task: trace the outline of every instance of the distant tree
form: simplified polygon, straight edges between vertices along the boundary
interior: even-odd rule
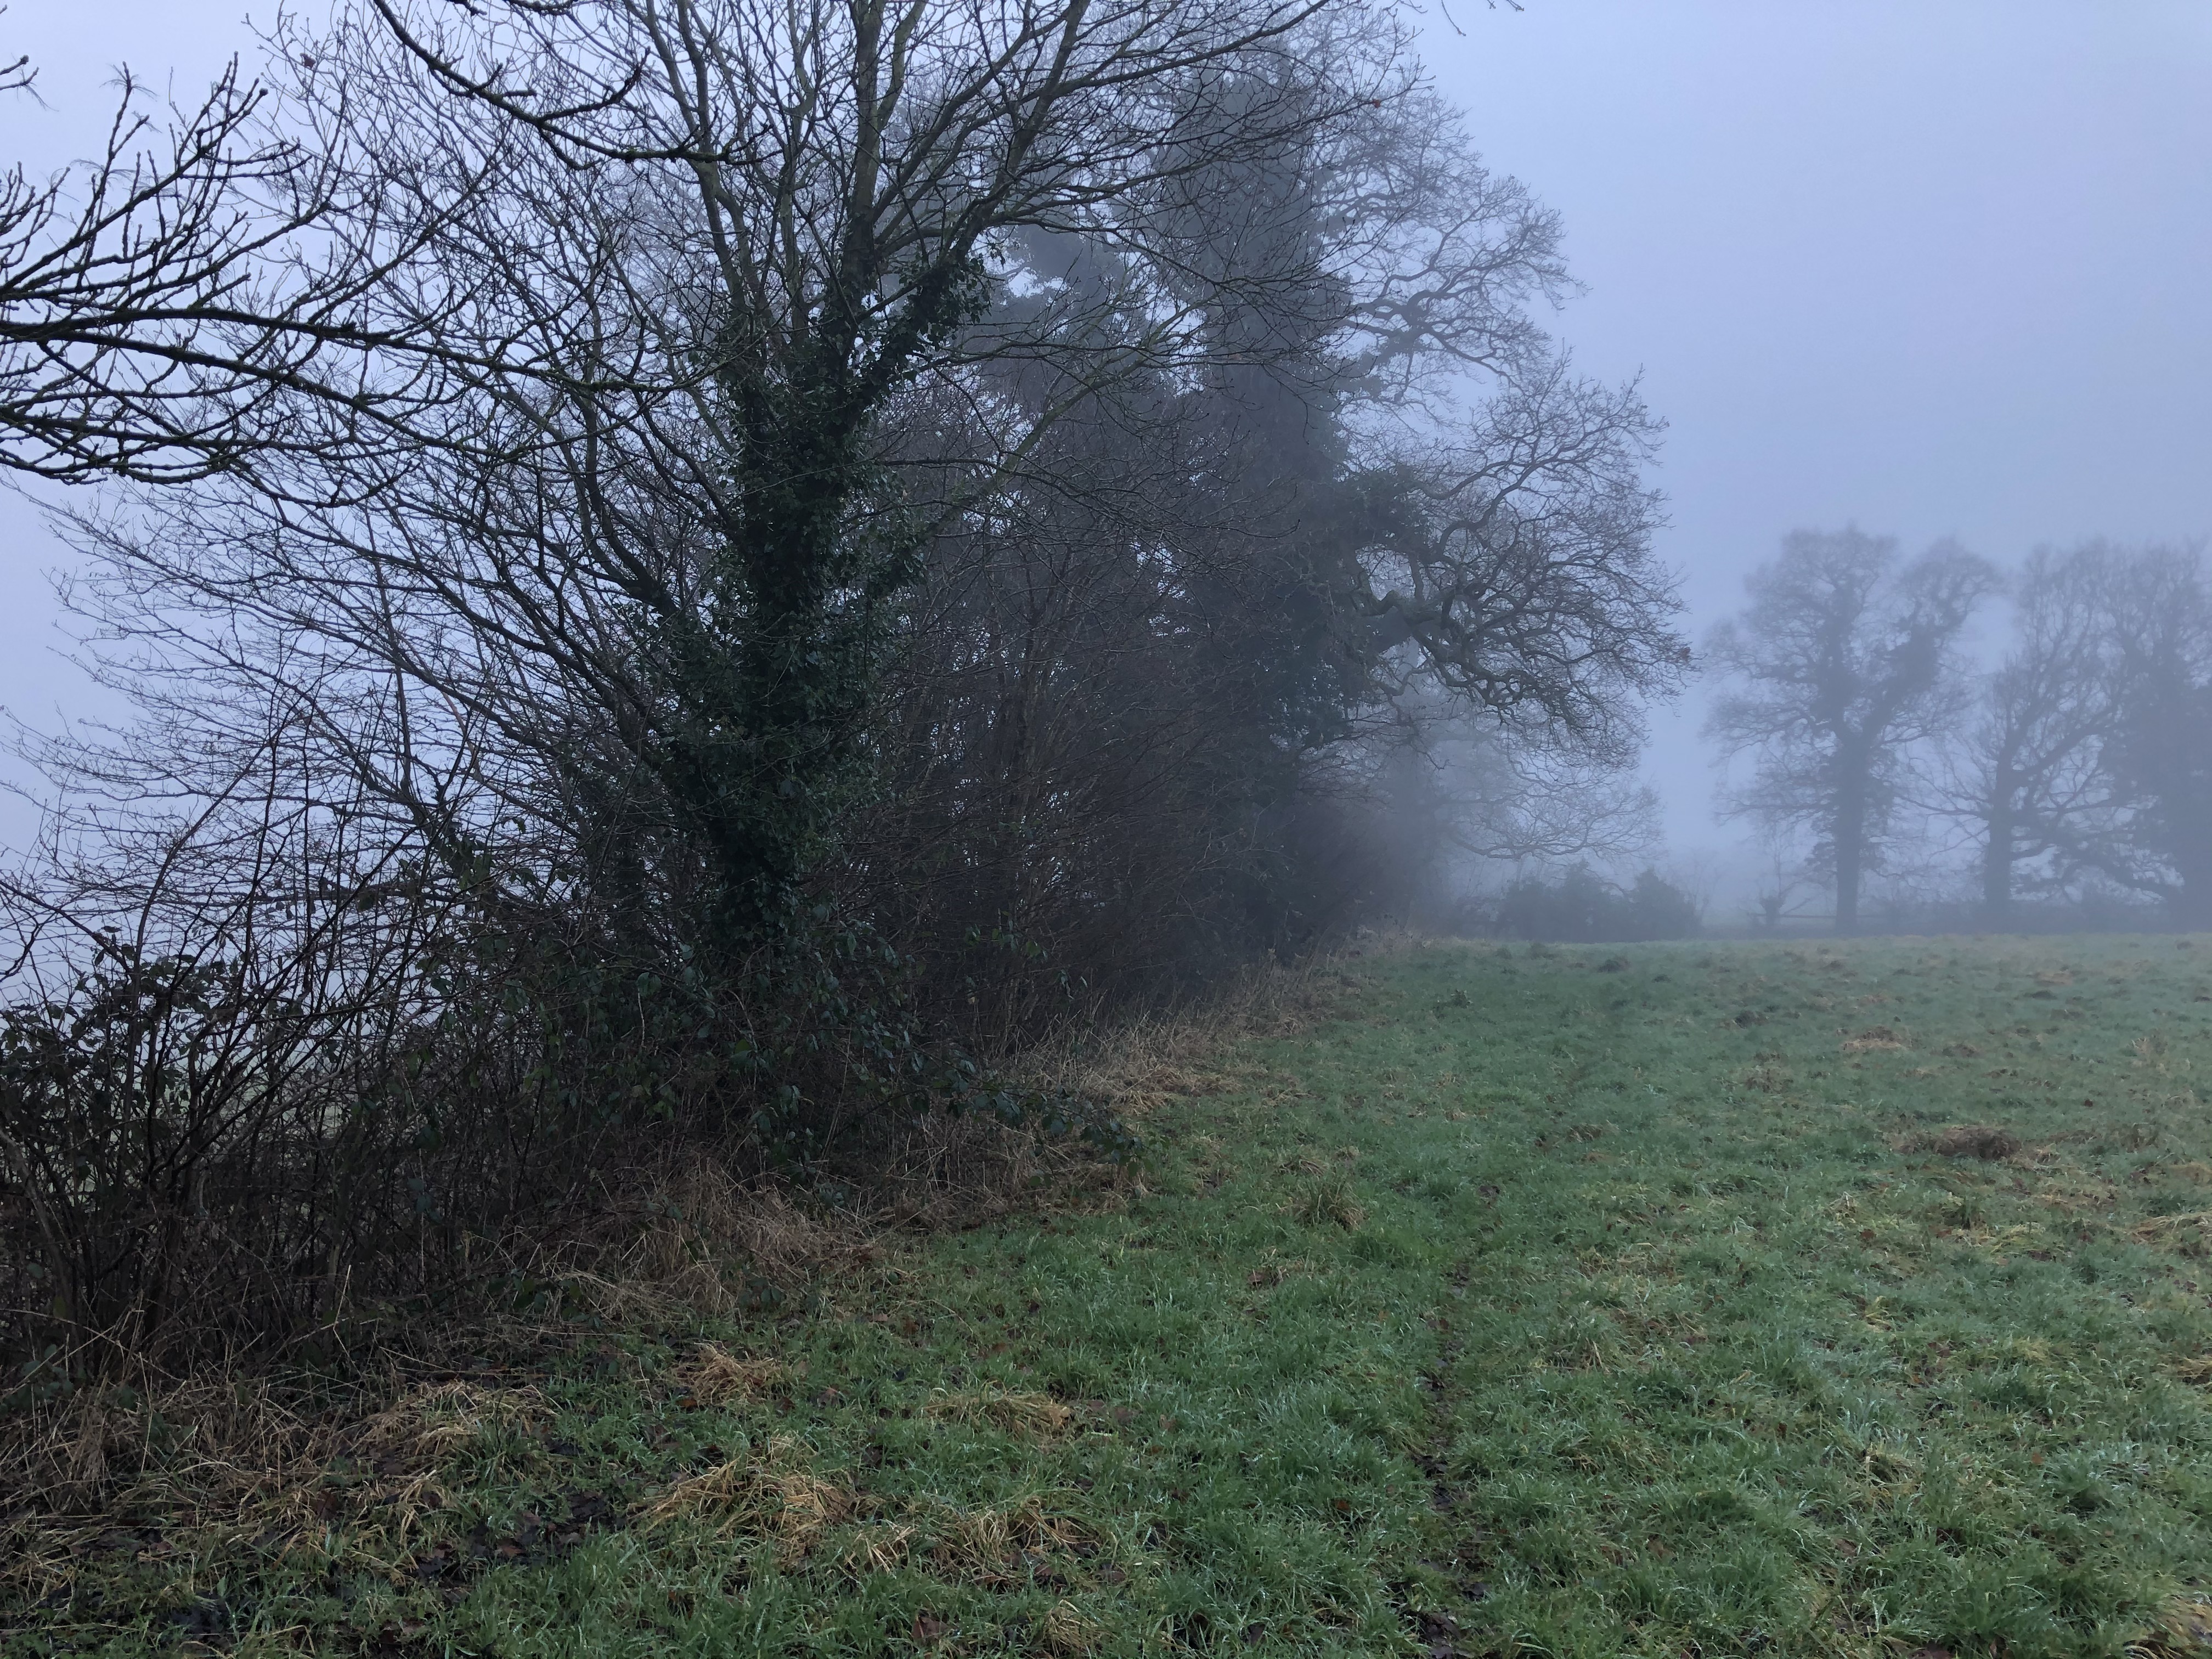
[[[1629,942],[1688,937],[1700,930],[1699,907],[1692,896],[1648,867],[1625,890],[1579,862],[1551,878],[1532,873],[1517,878],[1490,904],[1489,931],[1510,936],[1554,942]]]
[[[2021,868],[2039,862],[2063,869],[2068,850],[2101,838],[2115,817],[2114,791],[2104,754],[2120,714],[2120,677],[2114,629],[2114,580],[2123,561],[2109,547],[2093,542],[2064,553],[2039,549],[2013,585],[2014,644],[1983,688],[1978,712],[1965,728],[1958,762],[1942,783],[1941,807],[1975,824],[1978,834],[1981,908],[1987,922],[2001,927],[2009,917]]]
[[[2175,921],[2190,927],[2212,926],[2212,605],[2201,548],[2150,548],[2120,559],[2110,577],[2106,652],[2112,665],[2110,731],[2099,757],[2104,808],[2081,825],[2069,825],[2061,844],[2075,865],[2094,870],[2122,886],[2160,898]]]
[[[2185,926],[2212,922],[2212,610],[2199,550],[2164,547],[2130,549],[2091,541],[2063,553],[2039,550],[2014,585],[2014,641],[2002,665],[1984,681],[1978,717],[1962,728],[1954,761],[1932,805],[1976,826],[1984,917],[2001,926],[2023,884],[2051,892],[2078,891],[2083,881],[2158,900]]]
[[[1747,611],[1714,632],[1709,651],[1716,665],[1739,684],[1716,702],[1706,727],[1729,756],[1750,750],[1757,763],[1750,782],[1725,798],[1726,811],[1775,826],[1810,828],[1834,876],[1838,931],[1856,927],[1864,873],[1879,860],[1916,746],[1955,729],[1971,692],[1956,650],[1960,632],[1977,603],[1996,585],[1995,569],[1948,540],[1900,567],[1894,538],[1869,536],[1853,528],[1837,532],[1796,532],[1785,539],[1781,557],[1751,575]]]

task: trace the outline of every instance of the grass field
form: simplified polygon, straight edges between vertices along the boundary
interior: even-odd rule
[[[156,1481],[62,1559],[15,1575],[9,1653],[199,1650],[589,1655],[1239,1653],[2008,1656],[2211,1652],[2212,1129],[2199,1091],[2212,1065],[2212,941],[2130,938],[1560,948],[1433,945],[1350,963],[1319,1022],[1219,1050],[1148,1116],[1146,1188],[1056,1215],[904,1243],[777,1318],[623,1323],[414,1394],[364,1432],[292,1522],[165,1526]]]

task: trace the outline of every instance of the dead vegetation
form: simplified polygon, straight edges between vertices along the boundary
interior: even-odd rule
[[[67,1587],[88,1547],[130,1527],[131,1547],[159,1554],[251,1541],[281,1554],[343,1535],[341,1554],[358,1565],[389,1567],[403,1559],[424,1516],[447,1505],[436,1470],[457,1454],[529,1443],[545,1407],[521,1377],[532,1349],[574,1340],[576,1319],[651,1328],[702,1316],[741,1322],[872,1283],[912,1233],[1010,1213],[1110,1203],[1136,1177],[1130,1165],[999,1123],[945,1117],[917,1126],[880,1183],[838,1204],[699,1156],[608,1183],[617,1200],[558,1235],[483,1254],[481,1300],[425,1322],[365,1307],[325,1337],[338,1362],[302,1370],[288,1352],[238,1355],[176,1376],[127,1365],[111,1381],[70,1383],[63,1366],[47,1398],[19,1389],[0,1437],[0,1589],[31,1601]],[[1218,1093],[1244,1082],[1225,1057],[1242,1037],[1291,1032],[1339,1010],[1354,981],[1332,965],[1255,971],[1217,1000],[1100,1035],[1068,1036],[1020,1058],[1022,1086],[1060,1089],[1134,1118],[1173,1098]],[[689,1515],[775,1537],[780,1550],[805,1554],[830,1526],[863,1519],[848,1483],[810,1471],[794,1444],[775,1443],[674,1486],[641,1510],[641,1524],[662,1525]],[[1002,1512],[868,1523],[853,1547],[888,1557],[926,1538],[932,1556],[980,1564],[1011,1538],[1013,1549],[1063,1547],[1073,1534],[1034,1502]],[[789,1395],[800,1380],[775,1353],[701,1342],[672,1379],[689,1400],[706,1406]],[[1073,1431],[1079,1414],[1048,1395],[981,1391],[944,1396],[931,1414],[1044,1441]],[[1356,1228],[1364,1213],[1334,1186],[1313,1203],[1315,1219]],[[1080,1618],[1070,1612],[1056,1651],[1084,1651]]]
[[[678,1375],[691,1399],[702,1405],[720,1405],[732,1401],[748,1401],[767,1396],[788,1395],[794,1382],[792,1369],[783,1359],[772,1355],[741,1358],[714,1343],[699,1343],[693,1363]]]
[[[58,1389],[47,1399],[18,1397],[0,1435],[0,1586],[33,1599],[67,1585],[88,1543],[126,1524],[146,1534],[157,1553],[251,1540],[280,1553],[343,1534],[345,1559],[386,1565],[403,1555],[422,1516],[445,1504],[435,1470],[464,1450],[522,1449],[545,1414],[544,1402],[520,1376],[534,1352],[574,1340],[577,1318],[653,1325],[704,1315],[734,1319],[784,1306],[804,1291],[830,1291],[873,1273],[892,1249],[893,1224],[830,1210],[775,1183],[742,1181],[718,1165],[694,1160],[640,1188],[640,1197],[521,1259],[501,1258],[499,1279],[529,1294],[525,1312],[472,1304],[431,1322],[364,1316],[356,1334],[365,1346],[350,1365],[303,1371],[278,1355],[247,1355],[171,1376],[142,1367],[119,1379]],[[779,1393],[792,1382],[782,1360],[702,1344],[676,1379],[696,1398],[719,1401]]]
[[[1089,1556],[1102,1542],[1090,1528],[1047,1503],[1049,1494],[1034,1493],[1006,1503],[967,1508],[925,1500],[859,1528],[842,1547],[841,1560],[855,1577],[921,1564],[941,1577],[1000,1589],[1020,1582],[1038,1558]]]
[[[439,1468],[466,1449],[493,1454],[523,1443],[545,1416],[544,1402],[529,1386],[478,1380],[412,1381],[392,1370],[334,1394],[300,1377],[208,1375],[149,1389],[119,1384],[82,1389],[58,1409],[19,1419],[5,1450],[6,1516],[0,1527],[0,1590],[30,1601],[66,1588],[86,1558],[124,1548],[155,1559],[244,1546],[266,1556],[307,1555],[331,1567],[390,1571],[404,1558],[425,1517],[449,1505]]]
[[[2159,1217],[2142,1222],[2133,1229],[2134,1237],[2142,1243],[2172,1248],[2185,1256],[2198,1258],[2212,1255],[2212,1209]]]
[[[1226,1058],[1235,1045],[1255,1036],[1288,1036],[1341,1013],[1358,983],[1332,959],[1292,964],[1271,961],[1248,971],[1205,1000],[1135,1019],[1103,1034],[1094,1027],[1074,1024],[1016,1060],[1009,1074],[1028,1087],[1060,1089],[1136,1121],[1175,1099],[1220,1094],[1237,1085]],[[1412,947],[1409,938],[1369,938],[1353,955]]]
[[[788,1570],[816,1556],[832,1560],[853,1578],[916,1565],[941,1578],[1002,1589],[1023,1581],[1048,1559],[1091,1554],[1100,1544],[1096,1534],[1035,1493],[996,1504],[962,1507],[925,1497],[888,1506],[842,1471],[817,1472],[811,1449],[795,1438],[778,1436],[759,1449],[680,1481],[636,1510],[636,1525],[648,1531],[689,1526],[721,1538],[748,1537],[774,1541],[779,1562]]]
[[[849,1480],[842,1474],[818,1475],[811,1469],[811,1453],[802,1441],[775,1436],[757,1457],[739,1456],[675,1485],[640,1510],[639,1523],[651,1529],[684,1520],[708,1523],[719,1536],[739,1533],[774,1538],[780,1560],[789,1566],[805,1559],[826,1531],[853,1516],[857,1500]]]
[[[2212,1354],[2206,1354],[2180,1362],[2174,1366],[2174,1373],[2180,1381],[2197,1386],[2212,1386]]]
[[[930,1416],[942,1420],[986,1424],[1005,1433],[1040,1440],[1051,1439],[1069,1432],[1079,1420],[1074,1409],[1050,1395],[1036,1391],[988,1390],[939,1395],[927,1407]]]
[[[773,1181],[744,1179],[714,1160],[691,1159],[642,1189],[639,1198],[588,1233],[546,1253],[538,1265],[543,1275],[559,1283],[571,1298],[608,1319],[665,1319],[682,1312],[726,1317],[775,1309],[805,1285],[865,1271],[883,1259],[897,1224],[895,1216],[829,1206]]]
[[[1875,1025],[1845,1038],[1841,1043],[1841,1052],[1847,1054],[1904,1050],[1911,1047],[1908,1036],[1902,1031],[1887,1025]]]
[[[1971,1158],[1985,1161],[2000,1161],[2015,1156],[2021,1150],[2023,1143],[2012,1131],[1994,1124],[1978,1123],[1952,1126],[1927,1139],[1926,1149],[1950,1158]]]
[[[2148,1632],[2126,1645],[2130,1659],[2197,1659],[2212,1650],[2212,1603],[2197,1595],[2175,1595],[2164,1604]]]

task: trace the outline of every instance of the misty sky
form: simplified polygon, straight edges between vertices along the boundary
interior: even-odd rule
[[[1662,550],[1681,572],[1696,634],[1739,602],[1741,578],[1791,528],[1858,523],[1919,545],[1946,533],[2005,563],[2043,541],[2212,535],[2212,0],[1529,0],[1522,13],[1463,0],[1427,15],[1425,53],[1494,167],[1516,174],[1565,216],[1571,263],[1589,289],[1558,320],[1584,368],[1613,379],[1642,372],[1650,402],[1671,424],[1660,482],[1673,502]],[[0,23],[0,62],[27,50],[40,64],[45,110],[21,99],[0,104],[0,159],[47,166],[88,149],[112,97],[102,86],[120,62],[187,96],[234,51],[252,52],[240,0],[14,0]],[[0,706],[38,725],[89,706],[82,686],[62,660],[46,575],[64,556],[27,507],[0,496]],[[1656,718],[1652,763],[1677,850],[1726,846],[1736,833],[1715,828],[1696,697]],[[0,843],[21,841],[30,816],[0,805]]]

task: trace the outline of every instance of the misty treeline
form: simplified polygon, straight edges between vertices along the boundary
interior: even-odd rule
[[[140,1352],[331,1320],[347,1300],[430,1292],[672,1148],[866,1179],[896,1167],[917,1123],[959,1114],[1118,1145],[1121,1128],[1083,1104],[1006,1087],[993,1066],[1038,1034],[1446,897],[1454,859],[1601,853],[1637,836],[1650,805],[1626,780],[1642,702],[1686,669],[1642,471],[1657,431],[1634,391],[1582,380],[1535,319],[1568,287],[1555,217],[1480,161],[1422,78],[1395,12],[1331,0],[764,3],[753,0],[536,0],[461,9],[376,0],[275,35],[268,75],[150,126],[126,110],[102,163],[0,192],[0,416],[10,467],[79,490],[57,515],[85,565],[69,596],[131,720],[24,740],[56,789],[40,853],[4,889],[16,941],[0,1036],[9,1345],[19,1358],[105,1334]]]
[[[1859,926],[1868,877],[1885,872],[1916,890],[1911,915],[1995,928],[2060,922],[2212,927],[2212,584],[2200,545],[2123,547],[2101,541],[2040,550],[2008,573],[1948,542],[1902,560],[1894,539],[1850,531],[1792,534],[1779,557],[1749,579],[1750,605],[1713,635],[1709,663],[1734,681],[1711,713],[1708,734],[1753,763],[1726,801],[1735,813],[1802,836],[1808,854],[1797,869],[1832,891],[1838,927]],[[1969,624],[1985,605],[2002,606],[1992,649],[1975,652]],[[1784,913],[1785,884],[1765,896],[1770,925]]]
[[[1552,872],[1524,869],[1492,893],[1476,892],[1462,897],[1455,919],[1459,933],[1521,939],[1542,943],[1632,942],[1681,939],[1696,935],[1703,927],[1704,899],[1648,866],[1626,884],[1613,881],[1583,860]]]

